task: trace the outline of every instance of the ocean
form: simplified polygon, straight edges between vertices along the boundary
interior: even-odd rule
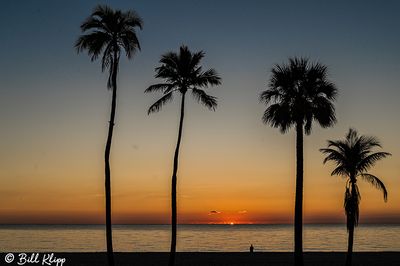
[[[251,243],[256,251],[293,252],[293,225],[178,225],[178,234],[177,251],[186,252],[247,252]],[[0,252],[100,252],[105,251],[105,226],[101,225],[0,225]],[[170,225],[114,225],[113,229],[114,251],[121,252],[168,252],[170,243]],[[355,232],[354,251],[400,251],[400,225],[360,225]],[[346,251],[347,243],[347,233],[345,225],[304,225],[304,250],[328,252],[333,251]]]

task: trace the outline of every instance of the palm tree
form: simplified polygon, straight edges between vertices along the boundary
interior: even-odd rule
[[[266,104],[267,108],[264,113],[262,119],[264,123],[280,129],[281,133],[286,133],[290,128],[295,127],[296,131],[296,185],[294,227],[295,266],[303,266],[302,229],[303,182],[303,131],[308,135],[311,133],[312,123],[315,120],[324,128],[332,126],[336,122],[335,111],[333,103],[336,97],[337,90],[334,84],[327,80],[327,67],[318,63],[309,64],[308,59],[302,58],[289,58],[289,64],[275,65],[272,70],[272,75],[269,82],[268,89],[262,92],[260,96],[260,101]]]
[[[174,94],[178,93],[181,97],[180,118],[178,136],[176,147],[174,155],[171,192],[171,223],[172,227],[169,266],[173,266],[175,262],[176,242],[177,212],[176,191],[179,152],[182,135],[186,93],[190,91],[195,100],[202,104],[211,110],[215,110],[217,103],[216,97],[208,95],[202,88],[221,84],[221,79],[213,68],[204,72],[199,64],[201,60],[205,55],[203,51],[193,53],[185,46],[181,46],[178,54],[174,52],[169,52],[163,55],[160,60],[161,65],[155,69],[156,73],[155,77],[165,80],[164,82],[152,85],[145,90],[146,93],[155,92],[162,92],[163,96],[148,108],[148,114],[160,111],[162,106],[173,99]]]
[[[78,53],[87,50],[88,55],[91,56],[91,62],[102,56],[101,63],[103,73],[107,68],[109,73],[107,87],[112,90],[112,99],[110,119],[108,129],[108,133],[105,151],[105,183],[106,205],[106,232],[107,252],[109,265],[114,265],[112,238],[111,217],[111,188],[110,165],[109,160],[113,131],[116,107],[117,77],[121,52],[125,51],[126,56],[131,59],[140,47],[136,34],[135,27],[142,29],[142,20],[135,11],[131,10],[124,12],[102,5],[98,5],[93,11],[91,15],[82,23],[80,27],[83,34],[77,40],[75,46]]]
[[[348,241],[348,251],[345,265],[350,266],[352,263],[352,258],[354,230],[358,224],[359,216],[359,203],[361,198],[357,182],[358,178],[364,180],[383,192],[384,201],[387,202],[387,191],[383,183],[378,177],[367,172],[377,161],[391,155],[390,153],[384,152],[373,152],[373,148],[377,147],[382,148],[380,143],[375,137],[359,136],[356,130],[350,129],[346,136],[345,140],[328,141],[328,147],[320,150],[326,157],[323,162],[333,161],[337,167],[332,171],[331,175],[337,175],[347,178],[344,199],[344,206],[347,219]]]

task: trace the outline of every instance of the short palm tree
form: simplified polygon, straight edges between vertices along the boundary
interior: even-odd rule
[[[107,6],[99,5],[94,9],[92,13],[80,26],[83,34],[77,40],[75,46],[78,52],[86,50],[93,62],[101,56],[102,71],[108,70],[109,74],[107,87],[112,90],[112,98],[110,119],[108,129],[108,133],[105,151],[105,184],[106,206],[106,236],[108,260],[110,266],[114,264],[112,238],[111,217],[111,185],[110,166],[109,159],[112,139],[116,108],[117,76],[121,52],[124,51],[127,57],[131,59],[137,50],[140,50],[140,45],[136,35],[135,27],[142,29],[142,20],[135,11],[130,10],[126,12],[115,10]]]
[[[272,75],[269,82],[268,89],[262,92],[260,96],[260,101],[266,104],[267,108],[264,113],[262,119],[264,123],[280,129],[281,133],[286,133],[290,128],[295,127],[296,131],[296,190],[295,201],[294,234],[295,266],[303,266],[302,227],[303,181],[303,131],[308,135],[311,133],[312,123],[315,119],[323,128],[330,127],[336,122],[335,111],[333,103],[337,94],[337,90],[334,84],[327,80],[327,67],[318,63],[310,64],[306,58],[289,58],[289,64],[275,65],[272,70]]]
[[[180,118],[178,136],[176,147],[174,155],[171,192],[171,221],[172,229],[169,265],[171,266],[175,264],[176,241],[177,214],[176,191],[179,152],[182,135],[182,131],[184,118],[185,100],[186,93],[190,91],[195,100],[202,104],[211,110],[215,110],[217,103],[216,97],[208,95],[203,89],[204,88],[221,84],[221,79],[213,68],[203,72],[200,62],[204,55],[203,51],[193,53],[185,46],[181,46],[178,54],[174,52],[169,52],[163,55],[160,60],[161,66],[157,67],[155,77],[165,80],[164,82],[152,85],[145,90],[146,93],[155,92],[160,92],[164,95],[152,105],[148,110],[148,114],[160,111],[164,104],[165,104],[173,99],[174,94],[179,94],[181,97],[180,114]]]
[[[380,142],[375,137],[359,136],[356,130],[350,129],[346,136],[345,140],[328,141],[328,148],[320,149],[326,156],[324,163],[331,161],[336,164],[336,168],[332,171],[331,175],[338,175],[347,179],[346,184],[346,188],[344,198],[344,206],[347,219],[348,241],[348,250],[346,264],[348,266],[352,265],[352,258],[354,230],[358,224],[359,216],[359,203],[361,199],[359,189],[357,185],[357,180],[361,179],[371,184],[383,192],[384,201],[387,202],[387,191],[383,183],[378,177],[367,172],[376,162],[392,154],[385,152],[373,152],[373,149],[381,146]]]

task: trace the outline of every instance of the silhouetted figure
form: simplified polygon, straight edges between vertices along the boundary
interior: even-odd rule
[[[375,164],[379,160],[391,155],[390,153],[384,152],[373,152],[373,148],[381,147],[380,143],[376,138],[361,135],[360,137],[355,129],[350,129],[344,140],[332,141],[328,141],[328,147],[319,150],[327,156],[322,163],[333,161],[337,166],[330,175],[338,175],[342,177],[347,176],[346,188],[344,202],[345,213],[347,218],[348,242],[348,250],[346,260],[346,266],[352,265],[353,240],[354,236],[354,228],[358,225],[359,215],[359,208],[360,196],[359,189],[357,185],[357,180],[361,179],[368,182],[375,187],[383,192],[384,201],[387,202],[387,191],[382,181],[374,175],[367,173],[367,170]]]
[[[109,160],[115,119],[117,91],[117,76],[119,65],[120,54],[124,51],[126,55],[130,60],[137,50],[141,50],[136,34],[135,27],[142,28],[142,19],[132,10],[125,12],[119,10],[115,10],[105,5],[98,5],[93,11],[91,15],[81,24],[81,30],[84,34],[79,37],[75,45],[78,52],[86,50],[93,61],[101,57],[102,71],[108,70],[109,74],[107,87],[112,91],[112,97],[110,117],[108,125],[108,133],[105,151],[105,190],[106,212],[106,241],[108,261],[108,265],[113,266],[114,264],[112,237],[111,206],[111,173]]]
[[[214,69],[203,71],[199,64],[204,55],[203,51],[193,53],[185,46],[181,46],[179,53],[169,52],[163,55],[160,60],[161,66],[156,68],[156,77],[165,80],[161,83],[152,85],[145,90],[146,93],[153,92],[160,92],[164,95],[148,108],[148,114],[161,110],[162,106],[173,99],[175,93],[181,95],[180,118],[178,136],[176,147],[174,155],[171,191],[171,223],[172,227],[171,234],[171,244],[170,251],[169,266],[173,266],[175,262],[176,244],[177,211],[176,200],[176,190],[179,152],[183,127],[185,98],[187,91],[191,94],[195,100],[204,105],[211,110],[215,110],[217,103],[216,97],[208,95],[203,89],[212,86],[221,84],[220,78]]]
[[[254,248],[252,244],[251,243],[250,249],[250,253],[253,253],[254,252]]]
[[[272,74],[270,80],[268,89],[261,93],[260,100],[268,106],[262,118],[263,122],[279,129],[282,133],[286,133],[290,128],[295,128],[296,132],[296,183],[294,225],[294,252],[295,266],[303,266],[303,202],[303,132],[307,135],[311,134],[312,124],[315,120],[324,128],[331,126],[336,122],[335,111],[333,103],[336,97],[337,90],[334,84],[327,79],[327,70],[326,66],[316,63],[309,63],[308,58],[289,58],[289,64],[276,65],[272,70]]]

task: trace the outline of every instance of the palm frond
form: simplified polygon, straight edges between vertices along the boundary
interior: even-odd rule
[[[80,27],[82,32],[83,32],[95,29],[97,30],[101,30],[105,32],[109,31],[108,30],[106,26],[96,17],[90,16],[82,23]]]
[[[91,17],[95,18],[98,17],[107,30],[108,31],[113,31],[115,28],[115,18],[120,18],[121,11],[112,9],[112,8],[106,5],[99,5],[94,8],[94,9],[91,15]]]
[[[360,145],[363,151],[367,151],[372,149],[376,147],[382,148],[380,141],[375,137],[371,136],[360,136],[359,139]]]
[[[350,176],[350,172],[349,171],[346,167],[347,166],[342,165],[338,165],[331,173],[331,177],[332,176],[336,175],[344,177],[348,177]]]
[[[191,63],[193,56],[192,52],[189,49],[186,45],[182,45],[179,49],[179,53],[178,57],[179,59],[177,62],[177,72],[181,74],[180,75],[187,78],[194,68]]]
[[[350,147],[347,142],[346,142],[342,140],[332,141],[333,140],[328,140],[328,147],[331,148],[335,148],[339,152],[345,156],[347,153]]]
[[[162,55],[160,61],[158,61],[162,64],[174,69],[177,69],[178,67],[179,58],[177,53],[171,51]]]
[[[377,152],[370,154],[362,159],[357,165],[356,167],[359,172],[363,172],[368,170],[371,167],[378,161],[389,156],[391,156],[391,154],[386,152]]]
[[[164,83],[160,83],[158,84],[154,84],[150,86],[144,91],[145,93],[158,92],[163,92],[167,91],[174,86],[175,86],[174,84]]]
[[[346,136],[346,140],[349,146],[354,146],[354,142],[355,144],[359,138],[358,136],[358,132],[353,128],[350,128]]]
[[[279,128],[282,133],[286,133],[294,124],[293,118],[292,120],[291,118],[291,114],[290,109],[287,105],[283,104],[279,104],[278,103],[270,105],[267,109],[266,109],[262,118],[262,121],[266,124],[268,124],[272,126],[272,127]]]
[[[193,53],[191,57],[190,64],[188,66],[189,69],[195,69],[197,67],[201,60],[205,55],[204,51],[198,51],[200,52]]]
[[[320,86],[325,79],[326,81],[327,75],[327,68],[326,66],[321,64],[321,63],[316,62],[311,64],[308,69],[307,78],[309,81],[314,83],[319,81],[320,83],[319,82]]]
[[[124,17],[125,19],[124,24],[130,27],[131,28],[139,27],[142,31],[143,27],[143,23],[144,24],[142,19],[135,10],[129,10],[124,13]]]
[[[109,35],[107,33],[99,31],[95,31],[88,34],[82,35],[79,37],[75,44],[75,47],[78,53],[82,52],[83,50],[87,50],[88,55],[92,56],[91,57],[91,61],[93,61],[97,59],[102,52],[105,46],[109,43],[111,39]]]
[[[271,75],[268,86],[270,89],[275,88],[281,90],[284,92],[288,91],[293,89],[293,80],[291,71],[288,65],[284,64],[280,65],[276,64],[271,70]]]
[[[213,86],[222,84],[221,83],[221,79],[217,73],[214,69],[210,69],[206,71],[195,76],[190,84],[196,87],[208,87],[209,85]]]
[[[126,31],[121,34],[120,35],[120,39],[121,45],[124,49],[127,57],[130,59],[134,56],[137,50],[141,50],[140,44],[135,31],[134,29],[129,30],[131,31]]]
[[[341,165],[345,163],[346,161],[346,159],[342,153],[334,149],[328,148],[323,148],[319,150],[321,152],[326,155],[328,155],[324,158],[323,162],[324,164],[328,162],[328,161],[332,161],[336,163],[337,165]]]
[[[169,93],[168,93],[163,96],[153,104],[149,107],[148,112],[148,114],[155,112],[157,112],[161,110],[164,105],[168,102],[172,101],[173,97],[173,93],[171,92]]]
[[[204,105],[209,109],[215,111],[215,109],[217,106],[217,98],[213,96],[211,96],[205,93],[203,90],[194,88],[191,90],[193,96],[198,102],[203,104]]]
[[[336,121],[335,109],[333,103],[329,100],[324,97],[315,97],[313,100],[312,114],[313,114],[314,119],[318,122],[321,127],[325,128],[330,127],[335,124],[337,120]]]
[[[306,135],[310,135],[312,130],[312,123],[314,118],[314,114],[311,112],[307,112],[307,110],[303,116],[304,120],[303,122],[304,126],[304,132]]]
[[[321,83],[316,87],[318,95],[322,95],[328,99],[328,100],[332,101],[336,100],[338,92],[338,90],[334,83],[331,82],[327,80],[321,80],[316,82]]]
[[[268,104],[271,102],[275,102],[279,100],[282,96],[282,93],[278,90],[280,89],[275,88],[271,88],[271,89],[266,90],[261,93],[259,98],[260,102],[262,102],[266,104]]]
[[[371,184],[379,190],[381,190],[383,193],[384,201],[387,202],[387,198],[388,194],[386,188],[384,184],[379,178],[374,175],[366,173],[362,173],[358,175],[361,176],[362,179]]]
[[[102,68],[102,72],[104,72],[105,69],[110,68],[111,65],[112,67],[113,61],[113,57],[114,59],[113,52],[113,44],[110,42],[109,42],[104,50],[102,60],[102,65],[101,63]]]
[[[106,5],[98,5],[93,9],[92,16],[98,16],[102,18],[104,18],[106,16],[112,16],[115,12],[112,8]]]
[[[181,81],[182,80],[180,75],[177,71],[177,69],[170,66],[171,65],[163,64],[155,69],[156,73],[155,78],[159,78],[164,79],[169,82],[173,83],[177,83]]]

